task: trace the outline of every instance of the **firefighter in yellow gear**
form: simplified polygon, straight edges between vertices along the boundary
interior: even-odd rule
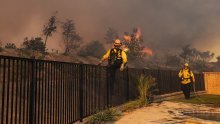
[[[114,42],[114,47],[108,50],[105,55],[104,55],[99,63],[100,66],[104,61],[108,60],[107,72],[108,84],[110,87],[110,94],[113,95],[114,93],[114,88],[115,76],[117,69],[121,69],[119,70],[122,71],[124,70],[128,60],[127,61],[127,56],[125,52],[121,48],[122,44],[120,39],[116,39]]]
[[[181,90],[182,90],[185,97],[185,99],[189,99],[190,97],[190,92],[192,85],[192,83],[195,83],[195,80],[193,72],[190,70],[189,65],[188,63],[185,63],[183,69],[181,69],[178,75],[178,76],[181,80]]]
[[[111,49],[107,51],[105,55],[104,55],[99,63],[100,66],[104,61],[106,61],[108,58],[108,66],[115,66],[116,68],[120,68],[121,71],[123,71],[127,62],[127,56],[125,52],[126,51],[124,51],[121,49],[120,48],[122,44],[120,40],[121,39],[116,39],[114,42],[114,48]]]

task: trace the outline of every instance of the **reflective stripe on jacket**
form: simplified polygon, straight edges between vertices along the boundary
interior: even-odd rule
[[[123,63],[127,63],[127,56],[125,52],[125,51],[122,50],[121,56],[123,60]],[[108,50],[104,56],[103,55],[102,60],[105,60],[109,58],[110,57],[110,53],[111,49],[109,50]],[[114,51],[115,52],[117,52],[115,48]]]
[[[193,72],[188,69],[181,69],[178,75],[179,77],[180,79],[181,77],[181,83],[183,84],[187,84],[191,82],[195,82],[195,80]]]

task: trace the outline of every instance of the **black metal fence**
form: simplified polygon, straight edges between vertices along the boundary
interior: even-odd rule
[[[136,87],[135,80],[140,74],[151,75],[157,79],[159,93],[163,94],[180,91],[179,84],[176,71],[164,70],[129,69],[122,72],[116,71],[116,80],[114,84],[114,95],[110,95],[109,90],[107,71],[106,67],[102,67],[93,65],[77,64],[64,62],[60,62],[41,60],[4,56],[0,56],[0,124],[23,124],[28,123],[32,124],[39,123],[44,124],[48,123],[52,124],[56,123],[61,124],[73,123],[101,110],[108,108],[110,106],[116,106],[131,100],[136,99],[138,95]],[[196,74],[195,76],[197,81],[196,90],[204,90],[204,82],[202,74]]]

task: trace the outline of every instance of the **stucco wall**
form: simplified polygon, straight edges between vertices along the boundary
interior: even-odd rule
[[[210,94],[218,94],[219,96],[220,92],[220,72],[204,72],[205,87],[207,93]]]

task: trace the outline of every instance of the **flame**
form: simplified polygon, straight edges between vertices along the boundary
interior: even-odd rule
[[[144,49],[140,52],[147,54],[147,55],[151,55],[152,56],[153,55],[153,51],[151,49],[144,47],[146,48],[142,48]]]
[[[130,42],[131,42],[131,38],[132,40],[131,36],[127,35],[123,35],[125,36],[123,37],[125,41]]]
[[[129,50],[129,48],[124,45],[121,47],[123,51],[128,52]]]
[[[125,33],[123,37],[123,38],[126,43],[125,44],[127,45],[123,45],[122,48],[123,51],[128,52],[129,50],[128,46],[130,46],[134,45],[134,46],[139,48],[137,49],[141,48],[142,50],[138,52],[141,52],[142,55],[140,56],[144,55],[148,55],[152,56],[153,54],[153,52],[150,48],[144,47],[143,48],[140,42],[142,40],[140,39],[142,35],[141,30],[139,27],[137,28],[135,29],[137,30],[134,30],[133,34],[128,34],[126,31]]]
[[[139,41],[141,36],[141,32],[140,28],[137,28],[137,30],[135,34],[135,38],[138,42]]]

